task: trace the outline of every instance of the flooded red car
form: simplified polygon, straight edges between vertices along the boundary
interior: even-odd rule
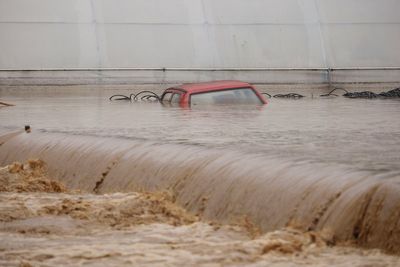
[[[260,92],[249,83],[238,81],[215,81],[212,82],[184,84],[166,89],[162,95],[160,101],[164,104],[178,105],[182,107],[188,107],[198,105],[220,105],[243,104],[263,105],[268,103]]]

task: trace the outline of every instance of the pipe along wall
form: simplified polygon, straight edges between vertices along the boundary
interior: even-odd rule
[[[260,155],[246,154],[235,151],[217,150],[201,147],[185,145],[160,144],[130,140],[46,133],[15,133],[7,134],[3,133],[0,142],[0,160],[1,166],[17,161],[22,161],[32,158],[39,158],[47,162],[50,176],[62,182],[70,188],[96,193],[124,192],[142,190],[150,191],[161,190],[170,190],[174,195],[178,203],[194,213],[199,213],[203,218],[225,222],[231,222],[239,218],[247,217],[265,232],[295,224],[306,230],[332,230],[338,241],[352,240],[358,245],[369,248],[380,248],[396,254],[400,254],[400,186],[398,177],[377,177],[368,172],[354,171],[341,166],[295,162]]]

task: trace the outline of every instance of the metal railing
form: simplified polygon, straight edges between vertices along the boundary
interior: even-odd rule
[[[335,67],[331,68],[319,67],[308,68],[306,67],[302,68],[296,67],[278,67],[256,68],[183,68],[167,67],[165,68],[52,68],[30,69],[0,69],[0,71],[9,71],[13,72],[24,71],[324,71],[328,72],[337,71],[347,71],[366,70],[364,71],[373,70],[400,70],[400,67]]]

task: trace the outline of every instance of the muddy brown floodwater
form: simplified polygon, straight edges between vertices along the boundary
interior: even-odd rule
[[[111,94],[132,94],[129,84],[117,90],[95,86],[90,88],[57,86],[0,87],[1,100],[16,105],[0,108],[0,215],[0,266],[304,266],[400,266],[400,124],[397,116],[400,112],[400,100],[380,99],[370,100],[339,97],[318,97],[325,92],[312,89],[295,92],[308,96],[299,100],[271,98],[265,107],[234,106],[181,108],[163,106],[158,103],[108,101]],[[26,125],[30,125],[31,133],[23,132]]]
[[[400,266],[400,257],[385,254],[378,250],[367,250],[354,247],[351,243],[336,244],[333,235],[328,231],[302,231],[293,226],[262,234],[247,218],[230,224],[221,224],[202,219],[199,215],[191,214],[175,203],[174,198],[167,192],[142,192],[99,194],[69,190],[62,184],[52,179],[47,173],[46,164],[40,160],[30,160],[24,164],[16,163],[0,168],[0,266],[268,266]]]

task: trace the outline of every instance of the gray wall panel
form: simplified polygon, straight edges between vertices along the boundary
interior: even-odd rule
[[[149,25],[99,25],[98,29],[102,50],[102,62],[104,66],[113,67],[143,67],[143,62],[147,62],[145,67],[179,67],[183,68],[188,66],[196,68],[207,67],[227,68],[232,67],[244,68],[261,67],[279,67],[283,66],[298,67],[319,67],[323,62],[319,39],[313,38],[307,38],[311,35],[318,37],[318,29],[301,25],[292,25],[285,27],[273,25],[260,25],[256,27],[248,25],[233,26],[225,25],[218,25],[210,26],[206,29],[200,26],[192,26],[164,25],[155,28]],[[305,44],[293,50],[292,45],[296,43]],[[179,36],[179,38],[171,38],[171,36]],[[215,42],[208,42],[209,38]]]
[[[317,0],[322,23],[336,23],[340,24],[347,23],[369,23],[367,24],[376,23],[400,23],[400,0]]]
[[[102,39],[103,43],[100,45],[104,48],[103,59],[103,65],[110,67],[178,67],[195,66],[195,47],[193,35],[205,35],[203,28],[199,27],[195,29],[184,26],[176,26],[164,25],[157,27],[149,25],[106,25],[99,26],[99,30],[102,34]],[[201,62],[205,64],[208,62]]]
[[[92,19],[91,0],[0,0],[0,22],[34,23],[40,22],[47,23],[53,23],[57,22],[62,23],[91,23]]]
[[[161,68],[165,67],[192,68],[221,68],[316,67],[365,67],[400,66],[400,53],[398,48],[400,43],[400,0],[236,0],[0,0],[0,69],[82,68]]]
[[[305,22],[314,22],[314,17],[306,17],[302,11],[302,7],[308,5],[307,0],[253,0],[249,1],[239,0],[204,0],[208,23],[220,24],[257,24],[261,23],[284,24],[302,24]]]
[[[2,23],[0,27],[1,42],[0,43],[0,64],[1,68],[12,68],[16,69],[23,68],[28,68],[35,69],[60,67],[64,68],[80,66],[81,67],[92,67],[98,65],[98,56],[95,39],[94,26],[89,24],[84,25],[70,24],[38,24]]]
[[[204,19],[201,0],[118,0],[93,0],[97,21],[104,23],[127,23],[150,24],[200,24],[204,23]]]
[[[225,67],[236,66],[241,68],[262,67],[317,67],[323,65],[320,43],[318,38],[307,38],[311,36],[318,37],[318,30],[313,27],[306,27],[303,25],[287,25],[284,27],[277,25],[262,25],[254,26],[246,25],[244,26],[226,26],[212,27],[213,37],[217,46],[217,51],[216,55],[218,56],[217,67]],[[299,44],[294,50],[295,44]]]
[[[387,25],[377,24],[368,24],[356,25],[352,24],[340,25],[331,25],[323,25],[323,31],[327,50],[328,62],[331,67],[358,67],[362,66],[367,67],[396,67],[400,66],[400,28],[398,24],[391,24]]]

